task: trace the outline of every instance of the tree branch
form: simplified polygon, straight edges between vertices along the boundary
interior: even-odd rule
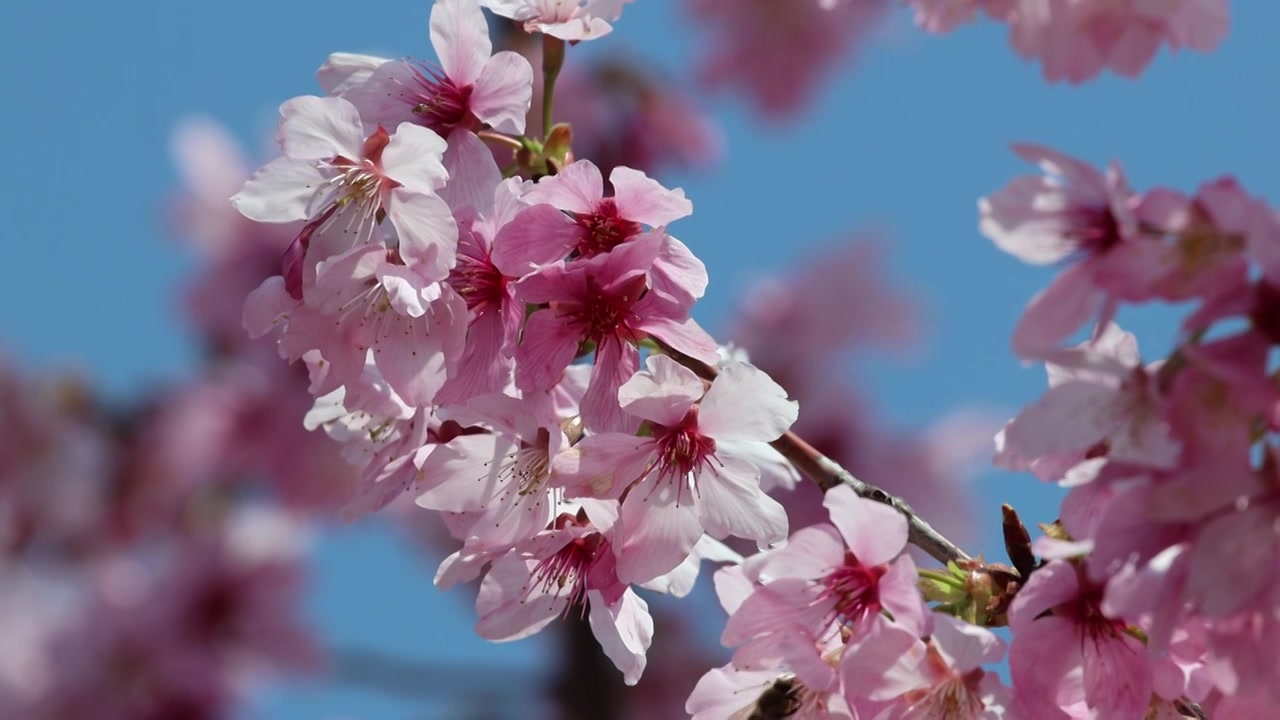
[[[933,528],[929,523],[915,513],[904,500],[857,478],[837,463],[823,455],[814,447],[793,432],[789,431],[770,444],[799,470],[819,486],[824,492],[838,485],[849,486],[858,496],[890,506],[897,511],[908,521],[909,542],[943,564],[973,559],[966,552]],[[713,381],[719,373],[715,368],[670,347],[663,343],[658,343],[663,352],[705,380]]]

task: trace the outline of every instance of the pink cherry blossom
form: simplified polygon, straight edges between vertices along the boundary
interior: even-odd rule
[[[1032,470],[1043,480],[1058,481],[1073,467],[1090,457],[1106,456],[1120,462],[1170,470],[1176,466],[1181,448],[1166,417],[1167,403],[1157,388],[1156,376],[1140,364],[1134,337],[1111,323],[1097,340],[1080,345],[1074,353],[1057,355],[1060,364],[1048,363],[1051,387],[1036,404],[1023,410],[996,436],[996,464],[1012,470]]]
[[[1249,197],[1232,178],[1222,178],[1200,188],[1192,199],[1172,190],[1160,188],[1141,195],[1135,209],[1139,222],[1148,232],[1137,242],[1124,243],[1115,249],[1109,262],[1099,275],[1100,282],[1109,287],[1125,288],[1125,298],[1131,301],[1158,299],[1174,302],[1195,298],[1211,301],[1246,288],[1248,277],[1246,246],[1255,243],[1260,233],[1264,233],[1271,212],[1265,203]],[[1169,236],[1167,242],[1160,234]]]
[[[664,239],[653,267],[654,288],[689,304],[703,295],[707,285],[706,268],[685,245],[665,232],[666,225],[692,213],[692,206],[681,189],[668,190],[642,172],[625,167],[616,167],[609,176],[615,195],[606,198],[603,194],[603,179],[598,168],[588,160],[580,160],[567,166],[554,176],[544,178],[523,195],[526,202],[548,204],[568,213],[576,226],[566,234],[563,218],[540,217],[527,231],[532,237],[542,237],[544,243],[562,242],[567,239],[572,244],[561,252],[576,251],[578,257],[591,258],[641,236],[646,225],[654,229]]]
[[[1086,709],[1100,717],[1144,717],[1153,691],[1152,665],[1140,640],[1128,633],[1125,622],[1106,617],[1100,612],[1101,589],[1081,577],[1081,570],[1068,561],[1055,560],[1036,570],[1016,595],[1008,616],[1014,634],[1009,657],[1015,699],[1030,717],[1050,719],[1077,717]]]
[[[330,56],[317,75],[326,92],[347,99],[355,105],[366,122],[390,125],[409,122],[428,127],[447,138],[456,128],[475,131],[487,126],[503,133],[522,135],[531,97],[533,71],[527,60],[512,51],[493,53],[487,25],[478,0],[437,0],[431,8],[430,37],[440,65],[408,60],[389,60],[377,57],[339,53]]]
[[[568,449],[569,443],[548,394],[542,391],[519,399],[504,395],[488,395],[473,397],[467,406],[451,409],[448,417],[465,426],[488,427],[491,432],[462,435],[437,448],[418,463],[417,505],[442,512],[473,513],[473,522],[466,537],[469,548],[505,549],[541,531],[560,513],[564,492],[556,486],[556,458]]]
[[[519,201],[520,181],[511,178],[495,189],[487,213],[461,222],[458,262],[448,278],[449,283],[465,301],[470,312],[466,348],[458,363],[458,372],[445,384],[435,402],[441,404],[459,403],[472,396],[503,391],[512,379],[515,346],[524,320],[524,305],[515,299],[514,284],[524,275],[560,260],[564,254],[551,231],[564,216],[548,205],[527,205]],[[567,233],[569,227],[558,226]]]
[[[691,356],[712,364],[716,359],[716,343],[688,315],[689,305],[650,290],[649,274],[662,247],[663,237],[651,232],[597,257],[553,266],[523,278],[516,286],[516,297],[527,303],[548,305],[532,314],[526,322],[522,342],[516,352],[516,383],[523,390],[549,389],[558,379],[560,371],[572,361],[583,341],[595,343],[594,371],[581,407],[588,430],[632,430],[639,424],[618,406],[617,388],[637,370],[639,358],[635,345],[650,335]]]
[[[846,693],[858,694],[849,684],[862,681],[853,676],[853,657],[864,642],[868,652],[886,662],[912,651],[925,627],[926,611],[916,586],[916,566],[904,552],[907,532],[905,519],[890,507],[857,497],[848,487],[840,486],[828,491],[823,501],[831,515],[831,521],[798,530],[786,544],[748,562],[746,574],[759,585],[732,612],[721,639],[725,645],[740,646],[733,657],[739,667],[781,657],[809,688],[830,689],[843,677]],[[845,642],[835,670],[813,648],[838,640]],[[893,622],[886,620],[881,612],[892,614]]]
[[[231,201],[248,218],[262,222],[308,221],[285,257],[282,270],[289,294],[301,299],[304,283],[311,283],[316,264],[361,244],[379,242],[379,216],[385,213],[404,247],[420,250],[417,255],[434,266],[431,274],[442,277],[452,264],[457,232],[447,206],[434,193],[447,179],[441,160],[445,144],[437,135],[403,122],[393,136],[380,126],[366,138],[356,108],[341,98],[298,97],[282,105],[278,137],[285,155],[258,170]]]
[[[1004,643],[988,629],[966,623],[948,615],[937,613],[930,618],[933,627],[926,644],[904,629],[886,625],[879,626],[879,632],[898,632],[911,647],[908,652],[886,656],[875,643],[863,643],[850,651],[843,665],[847,674],[845,684],[850,693],[889,702],[889,708],[877,717],[910,719],[923,718],[946,718],[950,720],[993,720],[1004,717],[1012,699],[1008,688],[1004,687],[994,673],[983,670],[981,665],[999,662],[1004,654]],[[895,648],[894,643],[884,643],[882,647]]]
[[[600,485],[608,490],[601,495],[614,496],[625,492],[618,529],[618,574],[627,582],[644,582],[673,570],[689,555],[704,531],[717,539],[732,535],[752,539],[764,546],[786,537],[786,517],[781,506],[759,490],[759,469],[735,452],[735,444],[764,443],[780,437],[796,418],[796,406],[772,380],[749,364],[727,365],[705,393],[701,379],[666,356],[656,355],[647,358],[645,368],[620,387],[619,395],[625,411],[648,422],[652,434],[647,439],[610,432],[585,438],[567,455],[560,468],[580,486]]]
[[[617,579],[609,532],[615,516],[602,505],[593,505],[593,510],[582,509],[575,515],[561,514],[554,527],[525,542],[495,561],[481,585],[477,601],[477,632],[484,637],[498,641],[518,639],[538,631],[554,619],[575,609],[589,611],[589,623],[602,648],[623,674],[628,685],[635,685],[646,667],[646,652],[652,639],[653,625],[647,603]]]
[[[1115,295],[1124,288],[1103,285],[1098,275],[1111,262],[1112,250],[1136,237],[1140,229],[1132,208],[1136,199],[1117,164],[1112,164],[1105,176],[1084,163],[1048,148],[1032,145],[1014,145],[1015,153],[1040,166],[1048,175],[1019,177],[999,192],[979,200],[981,232],[995,242],[998,247],[1028,263],[1044,265],[1070,259],[1075,263],[1058,275],[1050,286],[1033,298],[1014,332],[1013,344],[1015,352],[1026,358],[1041,357],[1092,318],[1108,319],[1114,311]]]
[[[571,42],[600,38],[612,31],[611,23],[617,21],[621,15],[624,5],[633,0],[481,0],[482,5],[498,15],[522,23],[526,32],[538,32]]]
[[[1150,63],[1161,46],[1167,44],[1172,50],[1186,47],[1203,52],[1212,51],[1226,35],[1228,24],[1227,0],[1171,0],[1167,2],[1149,3],[1136,0],[1013,0],[1009,15],[1011,44],[1020,55],[1042,60],[1044,77],[1052,82],[1065,80],[1074,83],[1090,80],[1106,69],[1128,77],[1137,77]]]

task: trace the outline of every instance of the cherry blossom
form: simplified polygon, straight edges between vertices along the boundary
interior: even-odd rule
[[[232,201],[245,216],[260,222],[308,221],[285,260],[286,285],[293,297],[301,297],[303,274],[296,258],[308,257],[308,267],[362,243],[374,243],[379,213],[384,212],[403,241],[430,249],[447,271],[457,234],[446,205],[434,194],[447,178],[440,160],[446,144],[435,135],[411,124],[402,123],[393,136],[380,126],[366,138],[355,107],[342,98],[297,97],[282,105],[278,137],[285,155],[260,169],[246,183]]]
[[[590,430],[633,430],[638,424],[619,407],[617,389],[638,369],[637,343],[650,336],[704,362],[716,362],[715,343],[688,315],[690,305],[650,290],[649,276],[663,245],[663,237],[651,232],[598,257],[552,266],[524,278],[515,287],[516,296],[527,303],[548,305],[529,316],[516,357],[516,385],[523,390],[548,389],[577,354],[580,343],[589,341],[595,345],[594,371],[583,404],[583,418]]]
[[[616,433],[604,433],[586,438],[571,451],[561,468],[578,486],[602,484],[607,490],[600,495],[615,497],[625,491],[618,528],[618,574],[627,582],[644,582],[670,571],[686,558],[704,531],[717,539],[732,535],[751,539],[764,546],[785,538],[787,521],[781,506],[759,490],[759,470],[735,451],[737,445],[768,442],[780,436],[796,418],[796,406],[772,380],[749,364],[728,365],[704,393],[702,380],[664,355],[648,357],[644,368],[618,390],[624,411],[647,422],[651,437],[642,438]]]
[[[328,94],[348,99],[368,123],[392,125],[408,122],[426,126],[447,139],[455,129],[474,131],[488,127],[503,133],[522,134],[531,98],[533,71],[527,60],[512,51],[493,53],[487,25],[478,0],[436,0],[431,9],[430,35],[440,66],[412,60],[391,60],[370,56],[336,52],[318,71],[319,82]]]
[[[980,230],[1003,250],[1030,264],[1046,265],[1068,260],[1075,262],[1058,275],[1054,282],[1031,301],[1013,334],[1014,351],[1025,358],[1040,358],[1092,318],[1108,320],[1123,286],[1105,285],[1100,276],[1114,259],[1112,251],[1132,240],[1141,232],[1134,210],[1136,199],[1117,163],[1110,166],[1105,175],[1080,161],[1045,147],[1019,144],[1013,148],[1023,158],[1038,164],[1048,175],[1019,177],[999,192],[979,200]]]
[[[481,0],[482,5],[498,15],[522,23],[525,30],[531,33],[537,32],[567,41],[573,42],[600,38],[613,30],[611,24],[620,18],[625,4],[632,0]]]

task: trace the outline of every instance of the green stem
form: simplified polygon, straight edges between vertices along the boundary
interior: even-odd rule
[[[552,124],[555,82],[564,63],[565,51],[565,41],[549,35],[543,35],[543,53],[542,66],[544,77],[542,112],[543,136],[545,141],[551,130]]]
[[[930,580],[953,587],[962,589],[965,587],[964,581],[948,573],[932,570],[920,569],[917,571],[919,578]]]

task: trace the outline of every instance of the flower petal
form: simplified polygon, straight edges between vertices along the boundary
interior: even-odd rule
[[[762,371],[747,363],[735,362],[723,367],[700,404],[699,427],[706,435],[719,439],[770,442],[782,436],[796,420],[798,413],[798,402],[788,399],[786,391]]]
[[[436,0],[430,14],[430,38],[441,65],[450,80],[460,87],[471,85],[476,81],[490,56],[492,48],[488,27],[479,4],[473,0]]]

